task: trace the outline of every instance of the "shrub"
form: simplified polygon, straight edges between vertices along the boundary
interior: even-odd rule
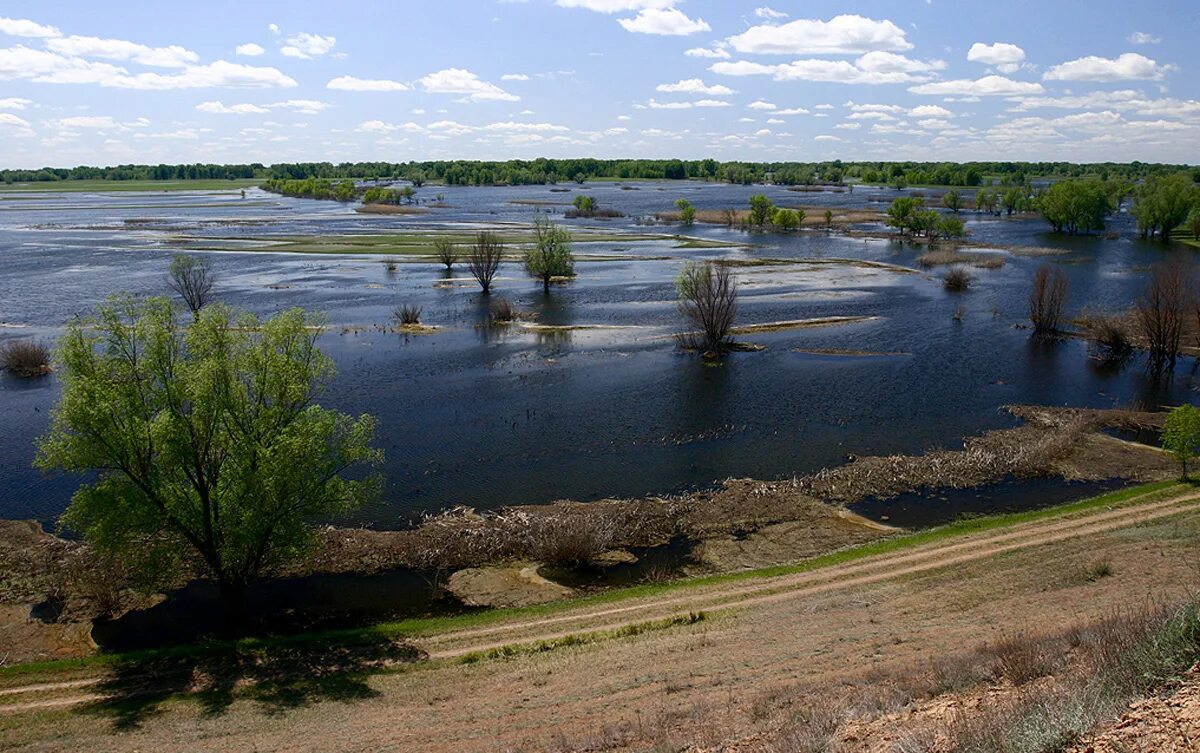
[[[416,325],[420,323],[420,317],[423,310],[421,307],[405,304],[396,309],[394,316],[397,322],[401,325]]]
[[[1185,318],[1193,302],[1193,270],[1188,260],[1179,255],[1152,265],[1150,279],[1145,290],[1135,307],[1135,321],[1150,353],[1152,367],[1173,369],[1179,350]]]
[[[51,356],[49,347],[42,343],[31,339],[22,339],[8,342],[0,346],[0,367],[16,376],[24,378],[31,378],[41,376],[49,373],[51,369],[50,362]]]
[[[774,207],[773,203],[765,194],[757,194],[750,197],[749,202],[750,209],[749,220],[750,224],[756,227],[762,227],[768,223],[772,218]]]
[[[1190,404],[1186,403],[1172,410],[1166,420],[1162,437],[1162,446],[1180,462],[1182,479],[1187,479],[1189,462],[1195,457],[1197,449],[1200,445],[1200,411]]]
[[[1125,323],[1118,316],[1099,315],[1088,317],[1083,323],[1089,339],[1094,345],[1095,355],[1102,361],[1110,363],[1122,363],[1132,355],[1133,349],[1128,337]]]
[[[211,301],[216,278],[209,261],[206,257],[191,256],[186,254],[176,254],[169,265],[168,284],[183,300],[188,309],[194,314]]]
[[[601,512],[595,513],[586,511],[573,514],[540,516],[533,519],[528,531],[530,545],[529,553],[535,560],[548,564],[571,565],[585,564],[604,552],[612,548],[617,532],[615,519]]]
[[[551,280],[556,277],[570,277],[574,275],[574,260],[571,248],[571,236],[566,230],[544,219],[539,219],[535,224],[535,243],[524,252],[523,261],[526,272],[543,283],[544,292],[549,293]]]
[[[987,653],[993,656],[997,673],[1008,679],[1015,685],[1021,685],[1053,673],[1055,668],[1053,658],[1047,650],[1046,642],[1024,635],[1019,634],[1005,637],[986,649]]]
[[[973,278],[970,273],[961,267],[953,267],[945,273],[943,280],[944,287],[947,291],[954,292],[963,292],[968,290],[973,282]]]
[[[480,285],[484,294],[490,293],[492,282],[497,272],[503,256],[504,250],[503,244],[493,232],[484,231],[479,233],[471,247],[467,259],[468,267],[472,274]]]
[[[686,199],[682,199],[675,200],[675,206],[679,211],[680,223],[686,226],[690,226],[694,224],[696,212],[694,205]]]
[[[1066,275],[1059,269],[1043,263],[1035,272],[1030,299],[1030,318],[1036,335],[1045,335],[1057,332],[1067,298],[1068,284]]]
[[[493,322],[500,323],[509,323],[517,319],[517,313],[511,303],[507,298],[499,298],[491,305],[491,317]]]
[[[729,335],[736,313],[737,286],[728,268],[710,263],[701,264],[690,261],[684,268],[677,279],[680,312],[701,331],[698,336],[683,336],[680,341],[687,347],[694,347],[706,353],[718,354],[728,347]]]
[[[434,243],[434,252],[439,262],[445,266],[448,274],[452,269],[453,265],[457,262],[459,258],[457,245],[447,238],[437,238]]]

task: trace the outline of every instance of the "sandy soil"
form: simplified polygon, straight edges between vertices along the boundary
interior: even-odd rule
[[[527,621],[475,628],[418,642],[434,661],[416,664],[412,670],[367,676],[356,693],[298,692],[286,699],[237,694],[218,704],[209,696],[195,696],[142,707],[135,719],[101,704],[74,711],[61,705],[94,699],[87,686],[33,691],[0,697],[0,747],[7,750],[304,751],[471,751],[622,750],[714,748],[724,741],[752,738],[764,730],[756,711],[763,696],[798,683],[838,682],[849,675],[907,666],[1022,630],[1037,630],[1101,616],[1120,606],[1182,595],[1194,584],[1200,525],[1194,492],[1138,505],[1040,521],[809,573],[726,582]],[[698,608],[710,616],[695,625],[545,652],[463,664],[448,659],[469,651],[639,621]],[[1112,575],[1098,580],[1087,577],[1088,566],[1098,561],[1111,563]]]

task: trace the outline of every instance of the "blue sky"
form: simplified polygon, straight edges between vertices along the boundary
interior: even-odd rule
[[[869,2],[690,0],[488,0],[309,2],[6,0],[0,4],[0,167],[120,163],[533,158],[538,156],[667,157],[756,160],[973,159],[1200,162],[1199,4],[1195,0],[988,2],[933,0]]]

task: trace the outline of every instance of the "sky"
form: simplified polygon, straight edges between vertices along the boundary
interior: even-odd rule
[[[354,3],[242,1],[0,0],[0,168],[136,163],[492,159],[551,157],[669,158],[765,161],[878,160],[1020,160],[1200,162],[1200,3],[1195,0],[1002,0],[774,1],[748,0],[358,0]]]

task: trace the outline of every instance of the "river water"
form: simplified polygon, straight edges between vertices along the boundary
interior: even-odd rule
[[[740,267],[739,324],[831,316],[872,316],[874,320],[841,326],[745,335],[767,350],[732,354],[716,367],[679,351],[670,336],[681,328],[673,282],[684,260],[718,257],[859,259],[917,268],[918,245],[811,231],[782,235],[697,225],[688,234],[753,247],[680,250],[673,241],[581,243],[577,252],[621,256],[616,261],[580,261],[576,281],[554,287],[548,297],[513,264],[502,267],[496,290],[545,324],[620,326],[547,333],[484,327],[488,305],[464,270],[455,271],[462,285],[438,286],[443,270],[434,263],[402,263],[391,273],[377,256],[214,252],[221,300],[265,315],[295,305],[326,312],[330,325],[320,344],[336,361],[340,372],[321,402],[345,411],[378,415],[387,481],[382,499],[350,519],[383,527],[403,526],[418,514],[460,504],[482,509],[511,504],[665,493],[706,486],[729,476],[786,477],[842,462],[848,456],[960,447],[962,437],[1015,423],[1000,407],[1015,402],[1103,407],[1155,406],[1185,399],[1192,386],[1193,362],[1186,359],[1168,381],[1152,378],[1137,359],[1121,369],[1101,368],[1080,341],[1036,343],[1022,327],[1033,268],[1046,260],[1061,266],[1071,280],[1069,310],[1127,308],[1145,284],[1147,266],[1164,254],[1162,245],[1138,240],[1126,213],[1112,218],[1118,239],[1055,237],[1040,218],[983,218],[963,212],[972,240],[984,244],[1062,248],[1066,255],[1034,258],[1006,253],[1002,269],[975,270],[975,288],[961,295],[943,291],[940,269],[914,274],[844,264]],[[674,226],[642,227],[636,222],[686,197],[702,210],[745,206],[750,194],[765,192],[781,205],[882,208],[898,193],[887,188],[805,194],[774,188],[694,184],[600,183],[563,193],[544,187],[421,189],[427,201],[439,193],[448,207],[413,216],[367,216],[335,203],[276,197],[259,191],[194,193],[0,194],[0,339],[30,336],[53,340],[65,322],[117,291],[163,294],[166,269],[178,236],[250,237],[382,232],[530,221],[539,209],[561,214],[562,206],[537,207],[513,201],[567,202],[580,189],[627,216],[609,221],[565,220],[566,224],[632,232],[679,232]],[[33,470],[33,439],[45,431],[60,386],[54,376],[31,381],[0,374],[0,517],[54,520],[81,479]],[[444,328],[435,335],[408,336],[380,331],[401,302],[423,306],[423,322]],[[849,356],[800,352],[840,350],[890,354]]]

